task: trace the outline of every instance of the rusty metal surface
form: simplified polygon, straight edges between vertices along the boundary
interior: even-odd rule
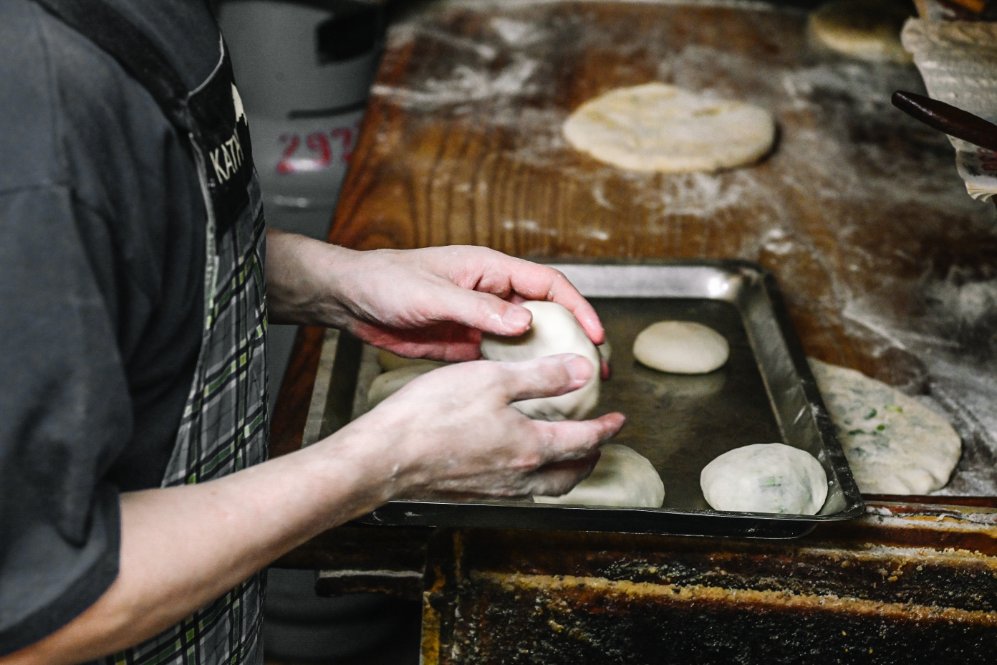
[[[618,534],[546,534],[540,539],[520,532],[472,531],[441,532],[430,548],[431,574],[427,580],[423,660],[426,665],[557,663],[753,663],[757,662],[954,663],[989,662],[997,648],[997,512],[992,509],[875,504],[860,520],[820,527],[811,535],[790,543]]]

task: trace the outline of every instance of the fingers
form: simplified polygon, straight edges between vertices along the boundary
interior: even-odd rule
[[[597,450],[592,454],[580,459],[549,464],[537,471],[531,482],[531,494],[549,496],[559,496],[568,492],[576,485],[590,475],[600,456]]]
[[[506,374],[501,379],[505,391],[504,398],[512,401],[560,395],[582,387],[587,383],[596,370],[588,359],[575,354],[559,354],[521,362],[495,362]]]
[[[525,261],[520,262],[525,265],[511,272],[511,283],[513,291],[530,299],[551,301],[560,304],[573,313],[586,334],[594,344],[601,344],[605,338],[605,331],[597,314],[591,305],[571,283],[564,274],[550,267]]]
[[[499,252],[478,247],[453,247],[439,255],[449,260],[464,264],[445,272],[453,283],[471,290],[498,296],[483,302],[493,309],[497,321],[512,317],[508,322],[497,326],[479,318],[476,325],[482,330],[496,334],[515,335],[525,332],[528,320],[520,330],[516,328],[525,315],[515,306],[509,312],[509,302],[518,302],[525,299],[556,302],[572,312],[587,335],[597,345],[605,340],[604,329],[595,310],[561,272],[548,266],[509,256]]]
[[[599,445],[615,436],[625,424],[626,417],[616,411],[593,419],[581,421],[560,421],[556,422],[534,421],[534,425],[540,432],[545,441],[544,465],[587,458],[593,454]]]

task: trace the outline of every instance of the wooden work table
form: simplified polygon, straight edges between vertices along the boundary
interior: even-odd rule
[[[735,3],[463,2],[426,6],[393,25],[329,238],[334,243],[361,249],[471,243],[537,259],[652,261],[665,258],[738,258],[757,262],[776,276],[806,354],[854,368],[913,393],[929,393],[954,413],[965,444],[963,471],[944,497],[868,497],[867,516],[784,543],[650,535],[347,526],[325,534],[282,560],[282,565],[320,568],[320,593],[378,590],[424,598],[423,657],[426,664],[736,662],[983,662],[997,650],[997,501],[994,497],[993,413],[997,356],[994,311],[978,304],[997,302],[997,217],[994,206],[970,200],[956,174],[949,142],[889,106],[892,91],[923,89],[914,66],[863,63],[822,52],[807,41],[804,10]],[[610,88],[658,80],[762,105],[777,117],[780,138],[772,152],[756,165],[717,174],[658,175],[621,172],[569,149],[559,127],[572,108]],[[318,368],[324,330],[302,330],[273,418],[273,446],[278,455],[300,447],[316,382],[327,381]]]

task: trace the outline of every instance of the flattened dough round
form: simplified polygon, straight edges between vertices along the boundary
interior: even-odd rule
[[[882,0],[838,0],[824,4],[809,15],[808,28],[811,35],[817,42],[836,52],[862,60],[900,63],[912,61],[911,55],[905,51],[901,43],[900,34],[905,20],[911,16],[911,3]]]
[[[728,451],[717,457],[704,467],[700,476],[700,485],[707,503],[716,510],[729,511],[802,515],[815,515],[824,504],[828,489],[826,474],[820,462],[807,452],[781,443],[747,445]]]
[[[481,352],[483,357],[491,360],[520,361],[564,353],[574,353],[587,358],[593,365],[593,377],[580,389],[558,396],[526,400],[515,402],[513,406],[531,418],[547,420],[581,419],[594,409],[598,401],[600,381],[599,372],[600,364],[599,353],[571,312],[557,303],[541,301],[530,301],[522,304],[534,314],[530,330],[518,337],[505,337],[485,335],[481,343]]]
[[[601,447],[601,456],[591,474],[568,493],[561,496],[534,496],[533,500],[538,503],[583,505],[590,506],[644,507],[656,508],[662,505],[665,495],[665,489],[660,476],[649,460],[630,448],[621,444],[606,444]]]
[[[614,89],[581,105],[564,122],[563,134],[571,146],[603,162],[629,170],[672,173],[705,171],[710,172],[752,163],[767,153],[772,146],[775,134],[775,123],[770,113],[759,107],[739,102],[713,99],[675,86],[659,83],[650,83],[633,87]]]
[[[961,455],[961,438],[944,417],[896,389],[854,370],[809,359],[809,363],[836,430],[837,436],[860,492],[876,494],[924,494],[943,487],[948,481]]]
[[[638,362],[655,369],[666,372],[684,374],[698,374],[711,372],[725,364],[729,357],[729,344],[723,336],[708,326],[688,321],[660,321],[649,326],[640,332],[634,340],[633,353]]]
[[[419,376],[439,367],[439,363],[428,362],[406,364],[397,368],[380,374],[373,379],[367,392],[367,408],[372,408]]]

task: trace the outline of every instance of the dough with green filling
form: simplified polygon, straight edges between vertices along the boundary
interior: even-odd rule
[[[700,485],[707,503],[713,508],[720,511],[808,515],[816,514],[824,504],[828,490],[826,473],[819,461],[807,452],[781,443],[762,443],[743,446],[721,454],[703,468],[700,475]]]
[[[943,487],[948,481],[961,455],[961,439],[946,418],[896,389],[854,370],[809,359],[810,366],[835,428],[838,439],[860,491],[869,494],[925,494]]]

